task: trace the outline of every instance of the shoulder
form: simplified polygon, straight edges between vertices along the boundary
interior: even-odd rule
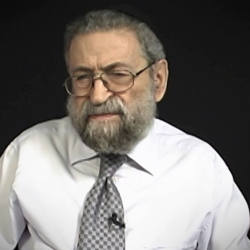
[[[42,138],[47,137],[55,137],[64,134],[67,130],[72,128],[72,126],[69,118],[67,117],[63,117],[65,118],[51,120],[40,123],[33,126],[29,128],[24,131],[18,136],[15,138],[14,143],[20,143],[25,140],[30,139],[37,136]]]
[[[204,157],[215,162],[221,158],[217,152],[210,144],[203,140],[193,135],[187,133],[164,121],[157,119],[155,119],[153,130],[153,135],[154,139],[157,143],[160,149],[168,151],[170,148],[172,152],[175,151],[180,152],[183,154],[192,154],[198,157]]]
[[[153,130],[154,136],[159,142],[159,143],[167,145],[177,146],[181,148],[185,148],[189,149],[201,146],[210,147],[208,143],[202,140],[197,137],[187,133],[172,125],[162,120],[156,119],[155,120],[154,126]]]
[[[36,149],[41,149],[48,146],[48,145],[63,144],[71,137],[76,138],[76,133],[73,127],[72,127],[70,119],[67,117],[63,117],[65,118],[51,120],[40,123],[33,126],[27,129],[17,136],[9,145],[5,151],[5,153],[9,151],[19,151],[24,149],[28,149],[31,152]]]

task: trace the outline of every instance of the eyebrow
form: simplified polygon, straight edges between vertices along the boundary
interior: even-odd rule
[[[106,66],[101,68],[101,70],[106,71],[107,71],[120,67],[125,67],[131,69],[131,66],[123,62],[116,62],[112,63]],[[80,66],[73,69],[73,74],[77,73],[78,72],[91,72],[95,71],[93,69],[86,66]]]

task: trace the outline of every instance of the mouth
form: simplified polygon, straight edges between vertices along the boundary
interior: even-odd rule
[[[116,116],[120,116],[119,115],[118,113],[104,113],[102,114],[94,114],[89,116],[88,119],[92,120],[93,119],[108,119]]]

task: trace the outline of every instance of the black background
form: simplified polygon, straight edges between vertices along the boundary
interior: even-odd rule
[[[250,63],[249,9],[246,1],[200,1],[181,1],[173,0],[160,2],[154,1],[133,1],[134,5],[150,16],[157,28],[156,31],[165,46],[170,72],[169,86],[165,98],[159,105],[159,114],[160,118],[208,142],[216,149],[226,162],[249,205],[250,201],[249,170],[250,166],[250,118],[250,79],[249,75]],[[67,74],[63,59],[63,35],[66,24],[80,14],[90,9],[103,7],[107,4],[118,3],[110,1],[103,2],[93,0],[89,3],[85,1],[37,1],[1,2],[1,31],[0,58],[1,62],[0,75],[0,154],[9,143],[23,130],[39,122],[64,116],[66,95],[62,86],[64,80]]]

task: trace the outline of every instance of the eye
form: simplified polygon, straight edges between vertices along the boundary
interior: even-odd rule
[[[81,74],[83,75],[76,76],[76,80],[79,81],[83,81],[88,80],[92,77],[90,75],[86,74]]]
[[[112,77],[118,77],[116,78],[121,77],[125,77],[130,76],[130,72],[128,71],[112,71],[107,74]]]

